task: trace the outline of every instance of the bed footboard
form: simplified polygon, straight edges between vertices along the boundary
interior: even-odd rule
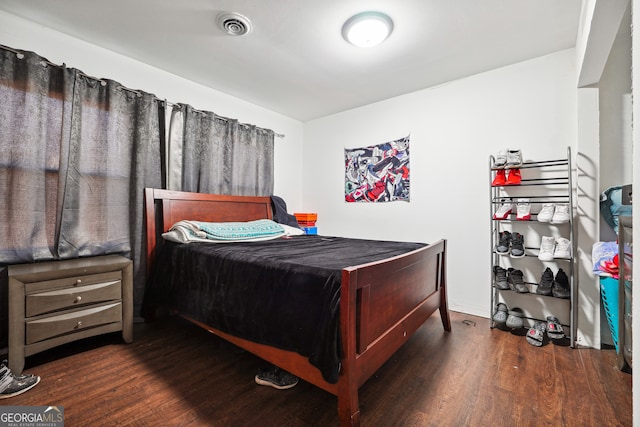
[[[451,328],[446,295],[446,241],[442,240],[406,255],[364,265],[348,268],[343,271],[341,297],[341,312],[342,340],[345,357],[338,386],[338,405],[341,426],[359,426],[358,389],[384,362],[388,360],[435,311],[439,308],[444,329],[449,332]]]

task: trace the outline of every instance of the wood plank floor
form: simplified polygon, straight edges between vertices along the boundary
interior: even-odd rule
[[[443,332],[439,314],[435,314],[360,390],[361,422],[366,426],[632,426],[632,376],[616,369],[614,350],[575,349],[550,343],[538,348],[527,343],[523,334],[489,328],[487,319],[452,312],[452,333]],[[19,396],[1,401],[2,405],[56,405],[65,407],[65,426],[337,426],[337,401],[335,397],[303,381],[291,390],[280,391],[254,384],[253,376],[266,363],[175,316],[149,324],[135,324],[134,343],[125,345],[118,334],[90,338],[27,358],[26,371],[41,375],[42,381],[33,389]]]

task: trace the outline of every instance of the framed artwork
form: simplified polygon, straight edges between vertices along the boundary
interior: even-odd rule
[[[410,135],[400,139],[377,145],[359,148],[345,149],[345,201],[350,203],[361,202],[375,202],[410,201],[410,178],[409,145]]]

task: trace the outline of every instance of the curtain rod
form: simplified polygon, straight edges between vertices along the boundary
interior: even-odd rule
[[[0,48],[13,53],[20,59],[24,59],[24,53],[4,45],[0,44]],[[94,80],[100,82],[102,86],[106,86],[106,80],[88,75],[81,71],[77,70],[80,75]],[[124,90],[138,95],[142,95],[141,90],[132,89],[124,86],[118,83],[118,87]],[[37,55],[42,58],[41,63],[58,68],[67,67],[63,62],[63,65],[55,64]],[[154,95],[155,99],[166,103],[173,106],[177,104],[159,98]],[[229,122],[231,119],[216,114],[215,118]],[[285,138],[284,134],[274,132],[274,136],[280,138]],[[200,110],[194,108],[193,110],[199,113],[206,113],[206,111]],[[242,126],[251,126],[251,125],[243,123],[238,124]],[[266,129],[256,126],[257,128],[266,130]]]

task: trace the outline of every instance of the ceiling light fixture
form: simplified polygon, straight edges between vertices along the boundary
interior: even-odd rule
[[[250,20],[246,17],[238,13],[232,12],[223,12],[218,15],[217,20],[218,26],[226,33],[233,36],[239,36],[247,34],[251,31],[251,24]]]
[[[343,37],[352,44],[359,47],[373,47],[383,42],[391,33],[393,29],[393,22],[389,16],[380,12],[363,12],[353,16],[347,20],[343,26],[342,31]]]

